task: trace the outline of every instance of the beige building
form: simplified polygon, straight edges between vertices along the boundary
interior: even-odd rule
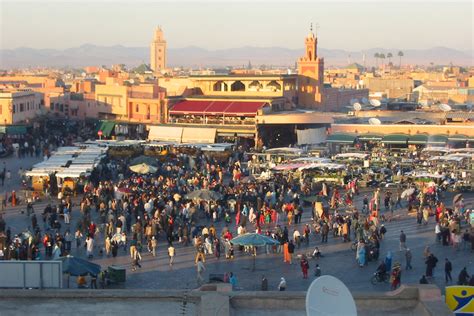
[[[12,125],[22,123],[29,123],[29,121],[37,116],[42,107],[42,94],[29,90],[22,91],[20,90],[0,90],[0,124],[5,125]]]
[[[96,85],[95,90],[95,103],[97,114],[97,118],[102,119],[115,120],[119,121],[145,123],[165,123],[167,112],[167,104],[165,100],[165,91],[156,84],[145,84],[138,86],[127,86],[115,84],[109,81],[106,85]]]
[[[378,93],[381,94],[387,98],[392,99],[401,98],[405,98],[413,91],[414,87],[414,80],[406,78],[378,78],[364,78],[364,86],[369,89],[370,94],[374,94]]]
[[[154,33],[153,39],[151,43],[150,52],[150,66],[152,70],[156,73],[158,73],[166,68],[166,48],[167,44],[164,38],[163,32],[161,28],[157,27]]]

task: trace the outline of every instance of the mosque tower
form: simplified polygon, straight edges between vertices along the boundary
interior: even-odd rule
[[[152,70],[156,73],[158,73],[166,68],[166,47],[167,43],[164,39],[163,31],[162,31],[161,27],[157,27],[155,30],[153,39],[151,43],[150,52],[150,66]]]

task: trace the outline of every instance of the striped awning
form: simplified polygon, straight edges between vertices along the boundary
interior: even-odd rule
[[[465,142],[469,140],[469,137],[465,135],[461,134],[454,134],[456,135],[451,135],[448,137],[448,141],[453,142]]]
[[[439,134],[435,135],[430,135],[428,138],[428,144],[433,145],[443,146],[447,143],[448,139],[448,136],[443,134]]]
[[[407,143],[409,136],[410,135],[404,134],[391,134],[384,136],[382,140],[382,143],[387,144],[407,144]]]
[[[363,134],[358,136],[358,139],[362,141],[378,141],[382,140],[383,136],[384,135],[378,134],[373,134],[369,133],[367,134]]]
[[[353,134],[343,133],[335,133],[328,136],[326,142],[329,143],[336,143],[349,144],[353,144],[357,136]]]
[[[415,134],[417,135],[410,136],[408,140],[408,144],[413,145],[426,145],[429,137],[427,134]]]

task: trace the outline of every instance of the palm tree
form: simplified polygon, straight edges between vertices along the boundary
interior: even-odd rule
[[[384,65],[384,61],[383,61],[385,58],[385,54],[384,53],[380,53],[379,56],[382,60],[383,64],[381,65]]]
[[[401,68],[401,60],[404,55],[405,54],[401,51],[399,51],[397,55],[399,56],[399,68]]]
[[[380,56],[380,54],[379,53],[375,53],[374,56],[375,60],[376,58],[376,64],[378,69],[378,59]]]
[[[388,61],[389,59],[389,64],[391,64],[391,59],[393,56],[391,52],[390,51],[387,55]]]

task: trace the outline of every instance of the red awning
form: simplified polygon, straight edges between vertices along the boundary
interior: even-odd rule
[[[199,115],[203,113],[209,105],[209,101],[186,101],[188,100],[177,103],[173,106],[170,112],[170,114],[184,115],[187,114],[194,114]]]
[[[232,102],[226,110],[224,115],[241,116],[256,116],[257,111],[262,108],[265,104],[266,103],[260,102]]]
[[[173,106],[170,111],[170,115],[183,115],[190,114],[197,115],[220,116],[256,116],[258,110],[265,106],[266,102],[256,102],[234,101],[212,101],[190,100],[186,100],[178,103]]]
[[[205,114],[206,115],[217,115],[222,116],[231,103],[227,101],[213,101],[213,103],[212,101],[207,109],[206,107]]]

